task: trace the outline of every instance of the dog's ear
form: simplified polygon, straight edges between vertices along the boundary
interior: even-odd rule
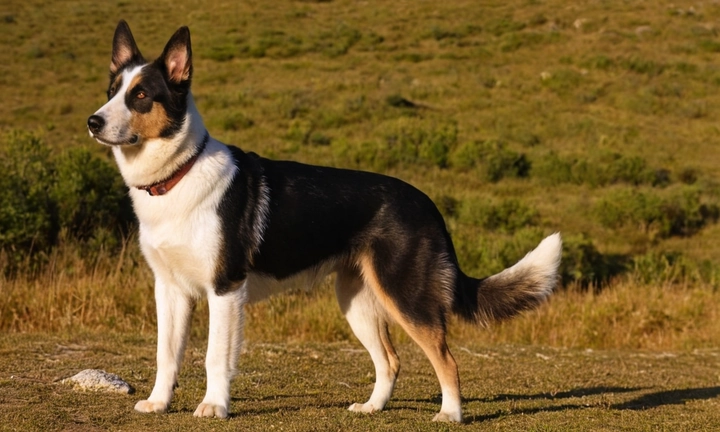
[[[126,21],[121,20],[116,28],[113,40],[113,45],[112,58],[110,66],[110,72],[114,74],[120,69],[134,59],[138,60],[142,60],[142,56],[139,50],[128,25]]]
[[[187,26],[183,26],[177,30],[168,42],[159,60],[164,63],[168,81],[178,84],[190,80],[192,73],[192,56],[190,36],[190,32]]]

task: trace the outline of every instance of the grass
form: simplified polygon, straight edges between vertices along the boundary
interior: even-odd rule
[[[150,392],[154,370],[153,338],[111,333],[102,335],[81,333],[51,336],[3,335],[0,339],[0,365],[4,373],[0,379],[2,412],[0,430],[175,430],[179,429],[208,430],[264,429],[298,431],[323,430],[523,430],[715,430],[720,424],[718,412],[717,350],[701,350],[679,354],[667,353],[560,349],[506,345],[489,346],[451,344],[462,376],[466,425],[439,425],[428,422],[439,408],[439,389],[430,365],[415,345],[400,344],[398,351],[404,365],[393,397],[385,411],[368,416],[348,412],[345,407],[368,396],[372,386],[371,361],[357,343],[249,344],[241,360],[239,376],[233,382],[231,408],[233,413],[228,420],[194,419],[191,414],[204,393],[204,341],[191,340],[176,396],[168,414],[146,415],[131,412],[137,398]],[[56,381],[84,368],[99,365],[129,380],[138,392],[132,396],[75,392]]]
[[[709,3],[691,7],[671,2],[581,1],[571,8],[562,0],[356,2],[351,0],[246,2],[120,2],[8,0],[0,8],[0,133],[31,133],[46,144],[62,174],[73,180],[73,159],[62,156],[78,148],[107,161],[110,154],[87,137],[84,121],[103,103],[113,28],[121,17],[129,22],[146,57],[155,57],[179,25],[190,25],[193,40],[194,96],[214,137],[269,157],[377,171],[402,178],[424,191],[441,206],[465,271],[479,277],[496,272],[522,256],[541,236],[560,230],[567,241],[562,287],[542,309],[486,331],[452,321],[450,342],[462,368],[467,413],[474,428],[538,430],[710,430],[718,427],[716,357],[720,274],[719,175],[717,108],[720,104],[720,74],[716,66],[718,5]],[[291,294],[248,307],[247,348],[233,392],[235,417],[226,422],[197,423],[188,417],[202,393],[202,340],[206,330],[206,308],[199,304],[181,389],[171,415],[138,417],[130,412],[136,398],[75,394],[52,383],[52,378],[96,365],[116,369],[146,394],[151,381],[155,323],[151,275],[133,238],[115,244],[83,224],[83,239],[73,239],[70,227],[57,227],[57,242],[37,253],[0,242],[0,371],[13,371],[0,377],[0,429],[86,429],[269,428],[295,430],[436,429],[426,422],[437,408],[436,383],[425,361],[402,333],[394,330],[406,363],[398,392],[387,413],[362,418],[343,411],[348,403],[367,396],[371,370],[333,300],[331,281],[313,292]],[[73,203],[73,192],[52,191],[60,204]],[[0,211],[24,220],[12,205],[0,201]],[[5,160],[6,175],[21,171],[23,164]],[[0,196],[29,201],[5,190]],[[39,177],[48,167],[35,163]]]

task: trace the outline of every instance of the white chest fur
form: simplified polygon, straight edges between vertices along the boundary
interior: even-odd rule
[[[140,226],[140,243],[144,254],[156,277],[165,283],[174,285],[195,297],[200,297],[213,288],[221,240],[221,223],[217,208],[236,171],[230,152],[224,145],[211,140],[203,153],[189,172],[168,194],[153,197],[140,190],[131,188],[131,195]]]

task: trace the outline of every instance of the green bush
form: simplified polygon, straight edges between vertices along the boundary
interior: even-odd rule
[[[641,58],[637,56],[631,56],[631,57],[619,59],[619,64],[629,71],[639,74],[643,74],[652,77],[660,75],[666,69],[666,65],[654,61]]]
[[[13,272],[22,265],[38,266],[47,253],[58,241],[61,231],[70,238],[83,242],[92,241],[97,235],[106,240],[104,246],[117,244],[121,236],[125,234],[133,219],[130,203],[118,172],[111,162],[93,155],[85,149],[71,149],[55,156],[37,135],[20,131],[12,131],[6,135],[0,149],[0,168],[4,174],[0,178],[0,249],[10,261],[4,271]]]
[[[636,185],[647,184],[652,184],[656,181],[657,177],[655,172],[647,167],[646,161],[640,157],[625,157],[619,154],[611,155],[612,161],[608,164],[606,172],[608,184],[617,183],[624,183]]]
[[[228,131],[236,131],[250,128],[254,125],[254,121],[246,116],[246,115],[239,111],[232,111],[225,115],[222,119],[222,126],[223,130]]]
[[[594,187],[599,187],[621,183],[636,185],[666,186],[669,182],[669,175],[667,170],[650,168],[643,158],[635,156],[628,157],[618,153],[608,152],[598,152],[585,157],[562,157],[553,152],[541,156],[532,167],[532,175],[550,184],[555,185],[565,183],[584,184]]]
[[[59,231],[57,204],[52,200],[50,192],[54,174],[50,161],[50,151],[38,137],[29,133],[18,131],[13,131],[5,136],[4,144],[0,148],[4,150],[0,155],[0,168],[3,174],[0,178],[0,246],[12,260],[11,266],[17,264],[26,259],[27,255],[46,250],[53,244]]]
[[[382,141],[378,142],[366,142],[355,148],[346,145],[336,154],[357,167],[378,170],[382,170],[401,164],[418,164],[431,166],[446,167],[450,149],[454,147],[457,141],[457,127],[455,123],[447,123],[436,126],[414,118],[402,117],[379,127]]]
[[[485,141],[477,141],[465,143],[459,146],[450,156],[450,164],[458,169],[465,170],[475,167],[479,167],[484,178],[491,182],[497,182],[506,177],[510,177],[523,178],[529,175],[531,164],[525,155],[508,149],[505,143],[495,140],[489,140]]]
[[[654,237],[687,236],[693,234],[706,225],[717,221],[720,215],[720,207],[713,203],[703,203],[698,188],[684,187],[667,196],[662,196],[652,192],[643,192],[632,189],[623,189],[612,191],[595,206],[595,213],[601,224],[610,228],[617,228],[623,226],[636,226],[644,232]]]
[[[573,162],[569,160],[562,158],[553,151],[544,155],[532,164],[532,168],[531,175],[538,178],[547,183],[555,185],[574,182],[573,173]]]
[[[537,211],[526,205],[516,199],[511,199],[503,200],[498,203],[485,199],[469,199],[465,200],[460,204],[458,214],[458,220],[462,223],[481,227],[486,230],[508,233],[513,233],[524,228],[536,226],[538,222],[539,218]]]
[[[634,257],[632,262],[633,266],[632,275],[635,279],[645,284],[682,283],[708,283],[716,285],[720,279],[720,266],[715,262],[710,260],[696,261],[679,252],[659,252],[653,251]]]
[[[593,287],[598,290],[612,277],[626,270],[623,256],[607,256],[598,251],[593,242],[586,234],[568,235],[563,237],[563,252],[559,272],[563,285],[576,283],[583,287]]]
[[[58,211],[58,225],[68,230],[73,238],[84,240],[91,238],[100,227],[112,231],[124,232],[129,222],[133,220],[131,205],[126,189],[116,167],[110,162],[93,155],[89,150],[82,148],[74,148],[63,152],[50,163],[54,166],[54,176],[50,192],[51,198]]]

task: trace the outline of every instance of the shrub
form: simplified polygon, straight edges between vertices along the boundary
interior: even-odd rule
[[[630,71],[639,74],[643,74],[652,77],[660,75],[665,69],[666,65],[635,56],[632,56],[628,58],[624,58],[619,60],[620,65]]]
[[[23,265],[29,265],[31,270],[41,264],[48,251],[57,243],[61,231],[70,238],[83,242],[92,241],[95,236],[104,238],[102,246],[117,244],[133,220],[131,206],[117,169],[107,160],[94,156],[85,149],[70,149],[57,156],[52,155],[46,144],[36,135],[28,132],[14,131],[6,135],[0,155],[0,168],[4,172],[0,179],[0,249],[9,261],[3,272],[12,273]]]
[[[698,179],[699,173],[697,169],[692,167],[684,167],[678,174],[678,180],[683,183],[689,185],[695,184]]]
[[[686,283],[706,283],[717,284],[720,274],[720,267],[715,262],[708,260],[698,261],[690,258],[679,252],[670,251],[662,252],[653,251],[632,258],[633,268],[632,277],[642,283],[647,284]]]
[[[595,212],[600,222],[606,227],[615,228],[623,226],[634,225],[647,234],[664,238],[672,236],[685,236],[692,235],[707,224],[716,222],[720,214],[720,208],[717,204],[701,202],[701,195],[698,189],[686,187],[666,197],[662,197],[654,193],[625,189],[617,190],[610,193],[596,205]]]
[[[606,171],[606,177],[609,184],[622,182],[635,185],[648,184],[653,184],[656,179],[656,173],[647,167],[646,162],[642,157],[625,157],[619,154],[612,154],[612,160],[608,165]]]
[[[574,181],[573,174],[573,162],[562,158],[554,152],[551,152],[541,157],[532,166],[532,176],[537,177],[550,184],[554,185],[566,183],[570,183]]]
[[[583,287],[593,287],[598,290],[612,277],[626,270],[624,257],[618,256],[611,256],[605,255],[598,251],[591,239],[585,234],[563,236],[563,252],[559,272],[563,285],[576,283]]]
[[[482,173],[484,178],[491,182],[496,182],[505,177],[513,177],[520,178],[527,177],[530,171],[531,165],[527,157],[523,154],[512,151],[503,142],[494,140],[481,141],[470,142],[460,145],[450,156],[451,165],[459,169],[468,169],[478,166]]]
[[[99,228],[108,228],[113,231],[125,232],[133,218],[131,204],[124,185],[116,167],[108,161],[95,156],[85,148],[75,148],[65,151],[53,160],[54,170],[54,179],[50,192],[51,198],[58,211],[58,224],[68,230],[72,237],[82,240],[86,240],[95,235]]]
[[[320,132],[312,132],[308,139],[308,143],[312,145],[321,146],[327,146],[331,144],[332,139],[328,136]]]
[[[394,122],[387,124],[383,133],[384,145],[379,150],[381,155],[387,159],[387,164],[391,166],[401,163],[417,163],[437,166],[442,168],[447,166],[450,149],[454,147],[457,141],[457,126],[454,122],[442,124],[438,126],[434,125],[427,126],[426,122],[413,118],[402,117]]]
[[[600,152],[592,154],[587,158],[573,157],[561,157],[553,151],[539,158],[533,167],[532,174],[551,184],[571,183],[588,185],[594,187],[598,187],[621,183],[636,185],[666,186],[669,182],[669,176],[667,170],[650,168],[643,158],[635,156],[628,157],[618,153]]]
[[[4,152],[0,154],[0,168],[3,174],[0,178],[0,249],[3,249],[12,261],[9,265],[14,266],[27,258],[28,254],[46,250],[54,243],[59,230],[56,203],[51,199],[50,187],[53,177],[49,148],[34,134],[18,131],[12,131],[7,135],[3,146]]]
[[[537,211],[526,205],[516,199],[508,199],[495,203],[490,200],[481,198],[479,199],[470,199],[463,201],[459,208],[458,215],[460,222],[470,225],[475,225],[487,230],[504,232],[505,233],[513,233],[523,228],[536,226],[539,218]]]
[[[222,126],[223,130],[228,131],[236,131],[250,128],[254,125],[254,121],[246,116],[242,112],[236,111],[232,111],[226,115],[222,120]]]

